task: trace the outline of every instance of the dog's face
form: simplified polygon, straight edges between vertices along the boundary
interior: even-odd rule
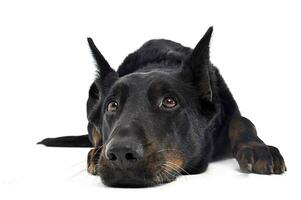
[[[193,52],[190,58],[179,67],[165,66],[165,70],[142,71],[131,73],[119,78],[117,73],[111,69],[91,40],[89,42],[93,54],[100,69],[99,77],[95,81],[90,88],[88,104],[88,116],[89,120],[99,132],[101,138],[96,141],[94,146],[102,146],[97,170],[105,184],[110,186],[137,187],[149,186],[173,181],[178,175],[189,173],[197,170],[202,160],[206,156],[206,137],[205,133],[214,109],[211,103],[211,95],[210,81],[204,73],[208,75],[206,65],[209,60],[208,56],[208,46],[211,33],[207,32]]]

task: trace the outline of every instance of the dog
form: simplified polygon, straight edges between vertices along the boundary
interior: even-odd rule
[[[95,45],[92,39],[88,37],[88,43],[96,63],[97,71],[97,76],[91,86],[87,103],[88,135],[53,138],[45,139],[38,143],[48,146],[79,147],[94,147],[88,154],[88,172],[95,175],[99,175],[105,185],[113,187],[145,187],[157,185],[174,181],[179,175],[192,174],[197,174],[205,171],[209,162],[224,157],[233,156],[238,162],[242,172],[264,174],[283,174],[286,170],[285,161],[276,147],[267,145],[258,137],[255,127],[251,121],[241,115],[238,106],[219,71],[210,61],[209,48],[213,28],[211,26],[193,50],[171,40],[157,39],[148,41],[140,48],[127,56],[117,71],[113,70]]]

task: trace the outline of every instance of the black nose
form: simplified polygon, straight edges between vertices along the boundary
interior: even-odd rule
[[[139,161],[143,159],[143,145],[138,143],[127,142],[123,141],[119,142],[117,141],[113,141],[108,144],[106,152],[106,157],[108,161],[112,164],[117,166],[121,168],[135,167]]]

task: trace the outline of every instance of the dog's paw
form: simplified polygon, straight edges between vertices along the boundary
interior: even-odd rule
[[[98,148],[93,148],[95,149],[91,149],[88,154],[87,165],[87,170],[89,174],[94,175],[98,175],[98,171],[97,169],[99,156],[100,154],[100,149]]]
[[[281,174],[285,172],[286,168],[284,160],[279,151],[276,147],[270,146],[264,145],[266,144],[257,143],[254,143],[250,144],[241,146],[238,151],[236,155],[236,158],[240,166],[240,169],[244,172],[250,173],[267,174]]]

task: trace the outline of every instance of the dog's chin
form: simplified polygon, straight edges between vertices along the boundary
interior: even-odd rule
[[[151,187],[160,185],[174,181],[176,178],[176,176],[171,176],[167,174],[163,174],[159,172],[157,172],[153,174],[148,173],[142,170],[123,172],[125,171],[108,169],[106,170],[101,170],[100,175],[101,179],[104,184],[105,185],[110,187],[127,188],[138,188]]]
[[[123,177],[119,179],[108,179],[102,178],[102,181],[106,186],[120,188],[141,188],[153,186],[155,184],[148,182],[150,181],[144,180],[143,180],[131,177]]]
[[[131,177],[123,177],[120,179],[106,179],[101,177],[103,184],[109,187],[124,188],[142,188],[158,186],[163,184],[171,182],[175,180],[175,178],[167,180],[163,178],[161,179],[163,180],[155,181],[151,179],[139,179]]]

